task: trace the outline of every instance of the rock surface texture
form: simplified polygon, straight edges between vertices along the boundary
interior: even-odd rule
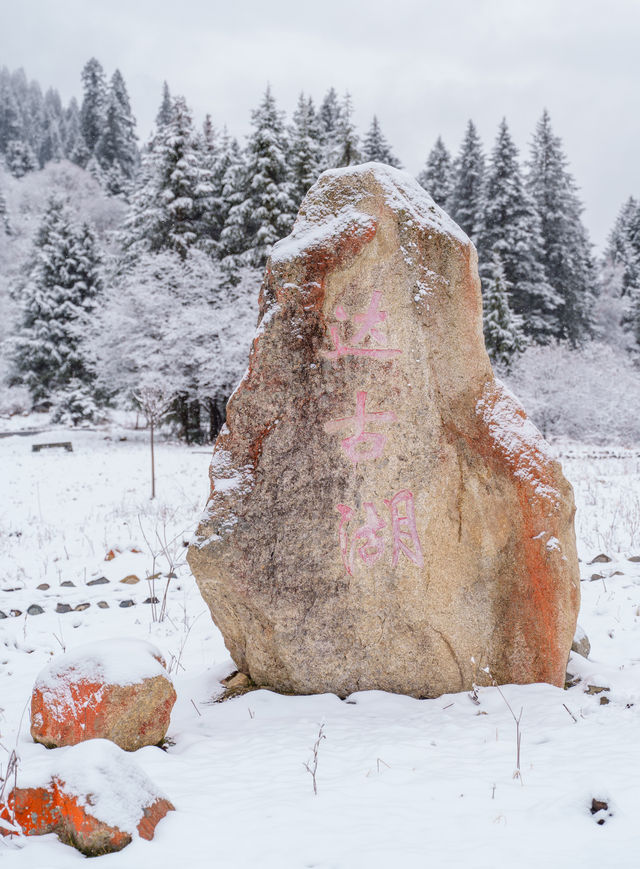
[[[110,740],[126,751],[134,751],[144,746],[157,744],[164,739],[169,725],[171,711],[176,699],[175,690],[166,672],[164,661],[158,649],[145,641],[119,639],[103,642],[86,644],[65,655],[57,656],[37,677],[31,698],[31,734],[34,740],[50,748],[75,745],[86,740],[101,738]]]
[[[93,740],[75,748],[63,749],[52,758],[20,772],[21,785],[12,789],[5,806],[0,807],[0,820],[18,827],[24,835],[41,835],[54,832],[64,842],[72,845],[90,857],[121,850],[137,835],[148,840],[153,838],[156,825],[174,807],[154,786],[138,766],[117,747],[103,740]]]
[[[517,400],[495,379],[484,347],[476,250],[465,235],[406,173],[372,163],[324,173],[305,198],[291,235],[274,247],[261,291],[260,318],[246,374],[230,400],[211,463],[211,495],[188,561],[237,667],[259,685],[296,693],[334,692],[343,697],[357,690],[378,689],[426,697],[468,689],[474,684],[548,682],[562,686],[579,607],[579,577],[573,524],[574,504],[571,487]]]

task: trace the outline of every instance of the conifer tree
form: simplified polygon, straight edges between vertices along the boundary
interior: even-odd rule
[[[91,394],[91,385],[95,376],[84,338],[96,304],[96,297],[101,288],[98,273],[98,257],[92,233],[87,227],[79,228],[74,225],[66,208],[60,200],[51,199],[35,239],[34,262],[28,281],[21,294],[23,312],[21,325],[13,347],[14,382],[23,383],[29,390],[36,405],[50,405],[62,399],[66,390],[85,390],[88,399]]]
[[[607,248],[605,252],[605,259],[620,270],[620,293],[624,296],[633,294],[636,289],[640,289],[640,203],[634,197],[630,197],[623,205],[617,217],[613,228],[609,236]]]
[[[92,155],[103,131],[107,104],[107,90],[105,76],[102,66],[96,58],[91,58],[82,70],[83,100],[80,115],[81,129],[85,143]]]
[[[60,119],[51,106],[45,104],[43,116],[43,125],[38,156],[39,165],[42,167],[51,160],[60,160],[64,154],[64,150],[60,125]]]
[[[194,129],[191,113],[183,96],[174,99],[171,122],[157,132],[152,150],[147,151],[143,168],[144,182],[135,194],[125,227],[124,245],[131,257],[145,251],[175,250],[184,258],[190,246],[211,250],[212,242],[208,229],[207,213],[212,192],[211,174],[208,169]]]
[[[173,106],[171,95],[167,82],[164,80],[162,99],[156,117],[155,122],[158,129],[169,124],[172,120]]]
[[[402,167],[400,161],[394,156],[390,147],[381,129],[377,116],[374,114],[371,125],[363,143],[363,159],[365,162],[374,161],[384,163],[398,168]]]
[[[522,317],[524,333],[538,343],[544,343],[558,334],[558,309],[563,302],[547,281],[543,263],[544,251],[538,214],[524,183],[518,162],[517,150],[504,119],[500,125],[487,174],[485,190],[486,196],[482,223],[478,240],[478,247],[481,275],[485,281],[492,279],[488,269],[494,255],[498,256],[503,264],[506,281],[510,287],[513,310]]]
[[[461,147],[454,166],[449,214],[477,246],[479,233],[483,218],[484,206],[485,162],[482,144],[473,121],[469,120]]]
[[[5,155],[5,162],[8,170],[15,178],[20,178],[37,168],[37,160],[29,144],[21,140],[13,140],[8,143]]]
[[[19,107],[9,81],[5,81],[0,89],[0,152],[6,153],[10,144],[14,142],[22,142],[24,139],[24,131],[21,114]]]
[[[90,156],[89,151],[83,137],[81,127],[80,111],[75,97],[71,99],[65,113],[62,127],[63,131],[63,140],[64,154],[70,161],[82,167],[86,166]]]
[[[239,243],[247,245],[244,258],[248,265],[263,267],[274,243],[289,233],[296,211],[287,165],[287,147],[282,116],[268,87],[260,105],[252,114],[253,130],[248,140],[245,157],[246,163],[246,188],[245,198],[230,209],[226,227],[223,232],[223,239],[228,249],[237,249]]]
[[[581,218],[583,208],[578,198],[576,185],[567,168],[567,162],[562,150],[560,139],[552,133],[549,113],[545,110],[538,124],[532,141],[527,180],[527,187],[539,214],[543,248],[543,263],[549,283],[562,302],[557,311],[557,326],[554,337],[567,340],[575,347],[592,333],[595,278],[588,237]]]
[[[119,194],[126,192],[136,172],[138,163],[138,151],[136,143],[135,120],[132,114],[126,86],[120,71],[116,69],[111,80],[103,128],[95,149],[95,155],[106,176],[106,186],[110,193]]]
[[[340,106],[338,96],[335,88],[331,87],[325,96],[320,106],[318,113],[319,132],[321,145],[321,170],[332,168],[337,146],[336,143],[338,126],[340,115]]]
[[[446,210],[452,193],[453,183],[453,168],[450,155],[441,137],[439,135],[428,157],[425,168],[420,174],[417,179],[420,184],[432,197],[436,203]]]
[[[333,153],[329,156],[331,167],[344,167],[361,162],[361,155],[359,149],[359,138],[353,120],[353,107],[350,94],[346,92],[339,107],[339,112],[335,132]]]
[[[302,92],[298,99],[297,107],[292,116],[292,122],[289,129],[289,156],[288,160],[294,200],[295,204],[298,206],[320,173],[322,159],[320,129],[312,99],[306,98]]]
[[[499,257],[495,253],[491,261],[484,284],[483,301],[483,327],[486,349],[492,361],[505,368],[509,367],[515,354],[524,350],[525,343],[521,328],[521,319],[512,312],[509,301],[509,293],[503,267]]]

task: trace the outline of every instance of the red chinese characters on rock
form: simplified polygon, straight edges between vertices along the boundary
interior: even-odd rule
[[[366,312],[355,314],[352,319],[357,328],[348,345],[342,343],[340,324],[333,324],[328,328],[335,348],[329,351],[323,351],[323,355],[332,360],[336,360],[344,356],[360,356],[387,359],[393,358],[401,354],[402,350],[387,348],[387,336],[377,327],[387,319],[387,312],[380,310],[382,291],[374,291],[368,308]],[[341,324],[349,319],[347,314],[342,305],[338,305],[335,310],[336,318]],[[376,346],[363,346],[368,337]]]
[[[418,567],[425,565],[417,530],[413,494],[405,488],[384,502],[389,514],[389,522],[382,518],[372,501],[363,502],[365,522],[350,532],[350,526],[355,517],[354,508],[340,503],[336,508],[340,515],[339,528],[340,549],[345,570],[351,577],[359,558],[366,567],[371,567],[383,558],[386,548],[384,530],[390,525],[392,542],[391,551],[391,565],[395,569],[402,554]],[[342,343],[342,325],[350,319],[342,305],[338,305],[335,310],[336,323],[328,327],[334,349],[322,352],[326,358],[336,362],[345,356],[368,357],[375,360],[388,360],[397,357],[403,351],[387,347],[387,335],[379,328],[388,318],[387,312],[381,309],[382,291],[373,291],[367,311],[353,315],[353,335]],[[388,435],[382,432],[365,430],[369,426],[376,426],[398,422],[394,411],[367,411],[367,391],[359,390],[356,394],[355,415],[327,421],[323,427],[328,434],[349,429],[354,433],[341,440],[342,450],[354,465],[380,458],[384,451]]]
[[[384,423],[396,422],[398,417],[392,412],[366,412],[367,392],[358,390],[356,398],[356,412],[354,416],[329,421],[325,425],[325,431],[330,433],[352,426],[355,434],[342,440],[341,444],[342,448],[351,461],[356,465],[360,462],[377,458],[382,455],[387,438],[385,434],[365,431],[365,425],[375,422]]]
[[[383,558],[385,550],[385,542],[381,532],[387,527],[387,523],[381,518],[372,502],[364,502],[363,507],[365,514],[365,523],[356,529],[350,536],[348,527],[356,512],[349,505],[340,504],[336,507],[340,514],[339,533],[340,545],[343,563],[348,574],[352,576],[358,556],[368,568]],[[390,499],[383,500],[390,513],[392,542],[392,567],[397,567],[401,553],[420,568],[425,564],[416,527],[413,494],[408,490],[402,490]]]

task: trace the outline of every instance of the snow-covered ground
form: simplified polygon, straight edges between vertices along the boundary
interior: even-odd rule
[[[640,451],[565,445],[560,451],[565,471],[576,489],[583,600],[580,621],[591,641],[590,661],[572,655],[568,670],[581,681],[567,691],[544,685],[479,689],[477,699],[463,693],[426,701],[368,691],[342,701],[333,695],[294,697],[259,691],[222,703],[213,702],[233,665],[184,562],[185,547],[206,497],[209,450],[166,443],[157,448],[158,500],[149,501],[149,459],[145,433],[112,429],[107,431],[48,431],[44,434],[1,438],[0,610],[8,617],[0,620],[0,762],[4,771],[9,752],[16,747],[24,770],[47,751],[30,740],[28,704],[34,679],[53,654],[91,640],[121,636],[150,639],[165,653],[178,694],[166,751],[149,747],[134,753],[137,763],[177,807],[159,824],[153,842],[137,840],[118,854],[95,858],[95,866],[132,867],[260,867],[264,869],[377,869],[427,867],[639,867],[638,820],[640,806],[640,562],[627,560],[640,554]],[[67,869],[86,858],[50,835],[0,842],[0,864],[18,869]],[[326,738],[319,746],[316,796],[306,764],[322,724]],[[516,725],[509,706],[517,716],[522,709],[521,779],[516,777]],[[54,449],[32,453],[31,444],[72,440],[73,452]],[[608,802],[609,812],[591,815],[592,798]],[[601,551],[613,559],[607,563],[586,564]],[[588,685],[610,689],[590,694]]]

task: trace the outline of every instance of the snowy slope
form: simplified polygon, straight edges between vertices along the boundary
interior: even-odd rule
[[[470,867],[638,867],[637,815],[640,808],[640,563],[627,560],[640,553],[640,452],[566,445],[565,472],[576,488],[583,602],[580,620],[592,643],[591,661],[572,656],[569,669],[580,681],[567,691],[544,685],[480,689],[476,699],[464,693],[426,701],[374,692],[360,693],[343,702],[333,696],[287,697],[260,690],[221,704],[214,701],[233,665],[184,562],[185,547],[206,497],[209,450],[164,443],[157,448],[158,500],[149,502],[148,453],[144,433],[52,431],[40,435],[0,439],[3,474],[0,507],[0,610],[9,617],[0,621],[0,762],[5,769],[8,752],[16,746],[25,775],[47,751],[29,738],[28,705],[33,680],[52,655],[86,642],[120,636],[151,640],[164,653],[178,692],[166,751],[148,747],[135,753],[136,762],[177,807],[159,825],[153,842],[137,840],[119,854],[95,858],[95,864],[116,867],[260,867],[264,869],[366,869],[461,866]],[[12,869],[66,869],[86,859],[51,836],[0,842],[0,863]],[[316,797],[306,766],[322,723],[326,737],[319,746]],[[72,440],[74,451],[31,452],[32,443]],[[522,718],[521,778],[516,778],[516,726],[508,705]],[[590,815],[592,798],[608,801],[610,813]],[[614,559],[609,563],[586,564],[601,550]],[[597,694],[586,693],[589,685],[610,689]],[[44,612],[31,615],[26,610],[36,603]],[[135,575],[140,582],[120,582]]]

